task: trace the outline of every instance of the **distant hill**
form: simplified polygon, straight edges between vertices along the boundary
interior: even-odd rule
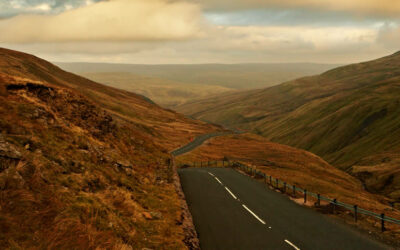
[[[92,73],[121,72],[130,73],[142,76],[152,77],[189,84],[212,85],[220,86],[232,89],[247,89],[268,87],[303,76],[318,74],[338,66],[333,64],[296,63],[268,64],[207,64],[179,65],[147,65],[125,64],[82,63],[55,63],[59,66],[66,70],[76,73]]]
[[[234,91],[233,89],[215,85],[188,84],[154,77],[143,76],[130,73],[118,72],[106,72],[104,73],[81,73],[81,75],[97,82],[100,82],[106,85],[136,93],[147,97],[163,107],[172,108],[190,101],[196,100],[211,96]]]
[[[179,111],[191,116],[229,126],[243,128],[257,133],[273,141],[308,150],[322,157],[330,163],[357,176],[364,181],[368,189],[375,192],[381,192],[400,200],[400,169],[398,168],[400,143],[400,52],[377,60],[337,68],[316,76],[302,78],[297,80],[287,82],[270,88],[227,94],[186,104],[175,108]]]
[[[118,64],[74,63],[56,63],[62,68],[84,76],[101,83],[122,89],[136,92],[145,95],[164,107],[172,108],[178,105],[191,101],[227,92],[231,92],[237,90],[261,88],[272,86],[284,81],[291,80],[299,77],[321,73],[338,65],[316,64],[303,63],[293,64],[212,64],[188,65],[140,65]]]

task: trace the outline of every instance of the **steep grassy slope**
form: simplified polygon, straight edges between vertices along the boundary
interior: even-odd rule
[[[380,163],[395,161],[399,157],[392,153],[387,158],[383,153],[396,152],[400,146],[400,100],[400,52],[390,56],[373,61],[338,68],[317,76],[303,78],[266,89],[226,95],[181,106],[176,109],[194,117],[232,126],[236,126],[254,131],[268,138],[273,141],[308,150],[322,157],[330,163],[343,169],[360,164],[368,166],[363,170],[370,169],[369,174],[362,174],[370,190],[387,194],[394,198],[400,199],[396,182],[400,175],[400,171],[393,163],[390,171],[385,170],[390,178],[386,181],[380,180],[381,185],[370,186],[365,178],[375,180],[379,178],[374,172]],[[366,161],[373,156],[374,162]]]
[[[234,89],[224,87],[216,85],[198,84],[191,84],[178,82],[159,78],[139,75],[130,73],[118,72],[110,72],[106,73],[85,73],[79,74],[102,84],[140,94],[149,98],[158,104],[164,107],[172,108],[178,105],[186,103],[186,102],[211,96],[227,92],[234,91]]]
[[[49,63],[30,55],[0,48],[0,249],[7,249],[174,249],[185,249],[186,232],[181,224],[183,213],[180,200],[171,179],[173,172],[168,163],[170,159],[169,151],[188,142],[193,136],[219,129],[187,118],[174,112],[162,109],[137,95],[107,87],[63,71]]]
[[[171,150],[185,144],[193,138],[193,136],[215,130],[216,128],[201,122],[186,118],[182,115],[175,112],[163,109],[145,98],[131,92],[121,90],[103,85],[65,71],[52,64],[34,56],[18,52],[0,48],[0,73],[26,78],[52,84],[58,86],[71,88],[76,90],[120,119],[135,123],[138,126],[142,126],[144,130],[153,135],[153,139],[168,150]]]

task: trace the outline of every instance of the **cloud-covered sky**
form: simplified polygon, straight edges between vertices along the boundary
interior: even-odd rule
[[[304,62],[349,63],[380,57],[400,50],[400,1],[388,0],[190,0],[0,0],[0,46],[32,53],[53,61],[80,61],[157,64],[170,63],[230,63],[253,62]]]

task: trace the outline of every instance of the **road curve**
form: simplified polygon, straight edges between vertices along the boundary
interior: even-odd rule
[[[288,197],[271,190],[261,183],[232,169],[226,168],[188,168],[179,170],[182,185],[200,240],[201,248],[205,250],[210,249],[324,249],[358,249],[363,250],[374,249],[391,249],[369,238],[363,234],[335,220],[292,202]]]
[[[227,131],[229,132],[216,132],[208,134],[198,136],[191,142],[182,147],[175,150],[171,152],[172,155],[176,157],[177,156],[184,154],[193,150],[201,145],[207,140],[212,139],[210,138],[221,136],[233,134],[237,133],[238,132],[233,132]]]

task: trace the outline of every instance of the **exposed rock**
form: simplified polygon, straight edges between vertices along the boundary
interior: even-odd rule
[[[118,164],[119,167],[128,168],[132,169],[132,165],[129,161],[125,160],[119,160],[115,163]]]
[[[129,176],[133,176],[135,173],[134,169],[133,171],[133,166],[129,161],[125,160],[118,160],[118,161],[114,163],[114,168],[115,166],[116,171],[120,172],[121,169],[125,174]]]
[[[0,133],[0,173],[6,169],[7,169],[12,166],[14,166],[18,163],[22,156],[22,154],[12,145],[5,141],[3,136]]]
[[[21,159],[22,156],[20,152],[12,145],[5,141],[3,136],[1,134],[0,137],[0,157],[3,157],[13,159]]]
[[[152,220],[153,219],[152,215],[148,212],[143,212],[142,214],[144,218],[148,220]]]
[[[150,212],[150,215],[154,218],[152,219],[156,219],[157,220],[162,219],[162,214],[159,212]]]

